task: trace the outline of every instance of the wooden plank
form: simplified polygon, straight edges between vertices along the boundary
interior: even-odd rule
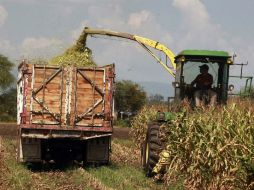
[[[58,114],[60,113],[60,108],[58,107],[59,108],[55,107],[56,108],[52,107],[48,107],[48,110],[51,112],[49,113]],[[39,112],[40,112],[44,110],[44,109],[39,106],[37,106],[37,105],[32,108],[34,109],[30,111]],[[45,112],[47,112],[46,109]]]
[[[45,88],[45,96],[49,96],[53,94],[55,94],[60,95],[61,93],[61,89],[47,88]]]
[[[92,84],[90,83],[91,81],[96,84],[100,84],[104,82],[103,80],[104,79],[100,77],[98,78],[93,79],[95,78],[87,78],[90,80],[87,80],[80,76],[78,76],[77,79],[77,84],[80,84],[85,83]]]
[[[82,115],[86,112],[87,112],[88,109],[83,108],[82,110],[82,108],[78,108],[76,112],[78,115]],[[99,107],[95,109],[94,112],[91,110],[92,111],[88,113],[98,113],[100,113],[98,114],[103,113],[102,106],[101,108]]]
[[[60,100],[60,94],[46,93],[48,94],[45,93],[44,101],[45,100]],[[38,92],[40,93],[36,94],[35,98],[38,100],[42,100],[43,98],[43,93],[42,92]]]
[[[58,68],[47,68],[46,66],[45,70],[43,69],[45,68],[35,68],[34,70],[36,75],[37,74],[44,74],[44,72],[44,70],[47,75],[53,74],[51,73],[54,73],[60,69]]]
[[[78,105],[76,109],[77,111],[80,110],[87,110],[94,107],[92,106],[94,105],[93,102],[86,102],[88,103],[79,104],[79,107]],[[102,109],[103,107],[103,105],[101,104],[96,106],[99,107],[96,109]]]
[[[84,87],[88,88],[88,87],[92,88],[93,87],[90,83],[86,82],[80,82],[80,80],[77,84],[77,86],[78,88],[83,87],[84,89]],[[102,82],[100,83],[95,83],[95,87],[96,86],[101,89],[103,89],[104,85],[104,83]]]
[[[59,82],[54,82],[56,83],[53,82],[51,83],[49,83],[45,85],[45,88],[57,88],[55,87],[60,88],[61,87],[61,83]],[[43,84],[43,82],[35,82],[33,86],[33,89],[37,89],[41,87]]]
[[[98,74],[98,73],[94,75],[94,73],[85,72],[81,72],[83,75],[87,77],[86,79],[84,78],[83,77],[79,72],[77,76],[77,81],[87,81],[87,79],[90,79],[91,81],[95,81],[95,83],[98,82],[103,81],[104,77],[104,73],[103,72],[100,74]]]
[[[44,69],[35,69],[35,76],[44,76],[45,73],[47,77],[48,76],[49,76],[57,72],[59,69],[47,69],[47,67],[44,71]]]
[[[88,77],[87,79],[89,79],[91,81],[95,82],[96,84],[99,83],[103,83],[103,77],[97,77],[95,78],[91,77],[93,78]],[[77,77],[77,82],[80,83],[89,83],[89,81],[84,78],[79,74]]]
[[[85,88],[92,88],[93,87],[90,83],[81,81],[80,83],[80,81],[78,82],[77,83],[77,88],[82,88],[80,87]],[[103,89],[104,85],[103,81],[102,83],[96,83],[95,85],[101,89]]]
[[[94,88],[88,87],[83,87],[79,86],[81,87],[77,88],[77,93],[87,92],[87,91],[91,93],[93,92],[93,89]],[[96,93],[102,92],[103,94],[104,92],[104,90],[99,88],[99,90],[95,89],[94,90]]]
[[[51,100],[46,100],[44,101],[44,105],[48,107],[60,107],[60,101],[56,99],[49,99]],[[36,102],[36,100],[33,101],[33,102],[35,106],[35,102],[37,106],[38,105],[40,104]],[[36,99],[39,101],[40,101],[40,99]]]
[[[93,108],[93,106],[98,102],[96,101],[97,102],[91,101],[85,101],[83,102],[79,101],[81,102],[77,102],[77,106],[76,108],[77,112],[81,112],[80,111],[84,112],[86,110]],[[103,106],[103,103],[98,104],[96,105],[96,109],[98,109],[102,110]]]
[[[91,77],[95,75],[96,76],[104,76],[104,70],[94,70],[96,71],[92,70],[84,70],[86,71],[81,71],[81,73],[82,73],[91,78]]]
[[[92,100],[95,99],[95,100],[103,98],[100,94],[96,93],[93,94],[92,92],[83,92],[81,93],[77,93],[77,100],[80,101],[78,100],[83,101],[84,99],[84,101],[88,100]]]
[[[96,102],[102,99],[100,96],[96,96],[98,97],[94,96],[94,98],[90,96],[84,95],[84,97],[83,95],[81,99],[81,97],[77,98],[76,102],[77,100],[77,103],[83,103],[81,102],[89,103]]]
[[[55,96],[53,95],[58,96],[61,94],[61,90],[58,88],[53,89],[55,88],[45,88],[44,92],[45,96],[45,97],[50,96]],[[38,91],[37,95],[36,93],[35,96],[39,96],[40,94],[42,97],[43,93],[43,90],[39,91]]]
[[[51,78],[50,82],[54,81],[61,78],[61,72],[59,72],[56,76],[55,73],[53,73],[51,75],[47,75],[45,76],[45,80],[47,80]],[[39,76],[35,75],[34,77],[36,77],[34,78],[35,81],[44,81],[44,75],[39,75]],[[54,78],[53,75],[55,75]],[[52,76],[53,78],[51,78]]]
[[[60,78],[56,78],[47,83],[46,85],[51,84],[59,84],[60,86],[61,82],[61,78],[59,77]],[[44,82],[43,78],[39,78],[41,79],[36,79],[34,80],[34,84],[32,85],[39,85],[40,86],[44,84]],[[46,78],[45,83],[47,80]]]
[[[97,119],[95,119],[93,124],[92,122],[92,120],[82,120],[76,124],[82,126],[82,125],[86,126],[87,125],[92,125],[92,123],[94,126],[98,125],[102,125],[103,124],[103,120],[97,120],[99,119],[95,120]]]
[[[46,85],[45,90],[46,88],[51,89],[56,89],[61,90],[61,85],[59,84],[52,84],[50,83]],[[35,84],[33,90],[35,91],[41,87],[41,84]]]
[[[56,121],[53,117],[49,117],[45,115],[43,116],[45,117],[37,115],[33,115],[32,117],[33,119],[32,123],[40,123],[45,124],[55,122],[53,123],[58,123],[58,121]]]

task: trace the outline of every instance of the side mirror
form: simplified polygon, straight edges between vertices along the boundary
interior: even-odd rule
[[[234,89],[234,84],[233,86],[232,84],[228,86],[228,91],[233,91]]]

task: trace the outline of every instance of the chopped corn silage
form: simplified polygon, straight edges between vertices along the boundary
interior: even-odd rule
[[[52,65],[60,65],[67,66],[71,65],[76,66],[96,66],[95,62],[93,60],[92,55],[92,51],[87,47],[86,46],[86,35],[84,31],[83,31],[80,36],[75,45],[74,45],[68,49],[61,55],[55,57],[49,61],[49,64]]]

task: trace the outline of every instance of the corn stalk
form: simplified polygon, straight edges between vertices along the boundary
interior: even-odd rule
[[[214,109],[212,108],[198,109],[192,112],[186,112],[180,113],[172,122],[165,124],[164,131],[167,137],[167,145],[165,150],[161,152],[159,162],[153,170],[161,175],[162,173],[164,179],[167,183],[184,178],[186,188],[191,189],[252,189],[254,185],[254,127],[253,107],[248,104],[241,104],[231,103],[230,105]]]

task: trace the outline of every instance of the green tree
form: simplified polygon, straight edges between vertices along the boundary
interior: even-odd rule
[[[16,88],[13,87],[13,84],[15,79],[11,72],[11,70],[14,65],[13,63],[8,60],[8,58],[2,55],[0,55],[0,121],[11,121],[15,120],[16,114]]]
[[[2,55],[0,55],[0,90],[1,90],[0,92],[6,89],[14,82],[14,78],[11,72],[12,66],[13,68],[14,64],[8,60],[8,58]]]
[[[124,80],[122,81],[116,82],[115,102],[115,106],[117,111],[127,111],[135,112],[139,110],[146,102],[147,99],[145,91],[137,84],[129,80]]]
[[[16,99],[17,95],[16,88],[10,88],[0,95],[0,121],[14,121],[16,119],[17,107],[17,103]]]

